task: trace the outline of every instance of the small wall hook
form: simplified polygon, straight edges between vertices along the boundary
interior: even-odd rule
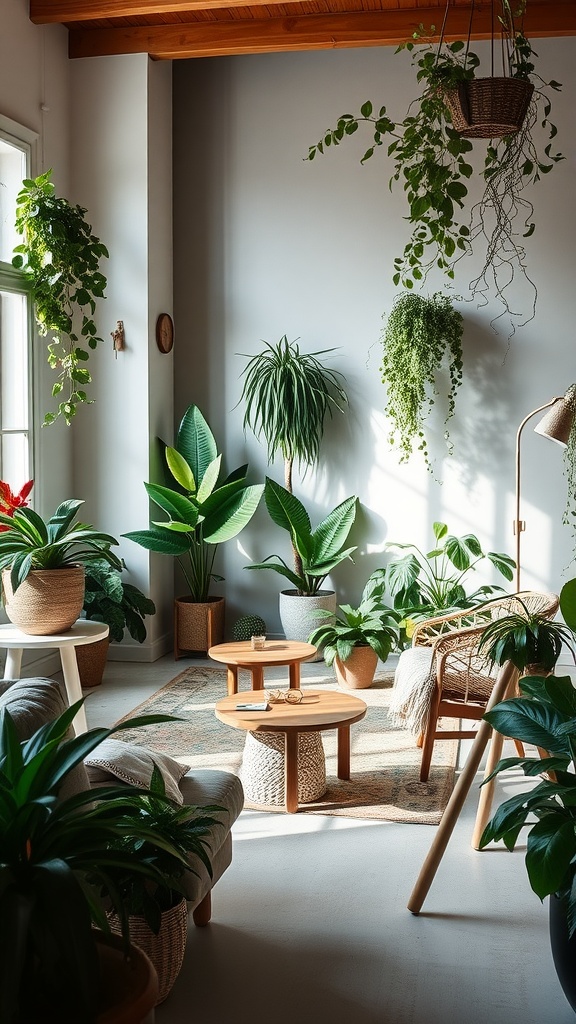
[[[115,354],[115,358],[117,358],[118,351],[123,351],[125,347],[125,340],[124,325],[122,320],[118,320],[116,324],[116,329],[110,333],[113,340],[113,349]]]

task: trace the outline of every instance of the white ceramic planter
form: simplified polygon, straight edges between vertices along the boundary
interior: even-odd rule
[[[334,616],[336,611],[336,593],[332,591],[320,591],[316,596],[306,596],[298,595],[294,589],[280,592],[279,599],[279,610],[282,626],[286,639],[307,642],[311,632],[320,625],[331,621],[330,619],[322,620],[309,613],[320,609],[328,611]],[[317,655],[310,661],[320,661],[323,657],[322,652],[319,648]]]

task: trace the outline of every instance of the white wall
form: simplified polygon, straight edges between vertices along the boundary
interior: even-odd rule
[[[157,313],[172,307],[171,178],[171,64],[153,64],[145,54],[94,59],[72,62],[73,181],[75,201],[88,208],[94,231],[106,243],[111,257],[101,267],[108,280],[105,301],[98,304],[97,323],[105,343],[89,356],[94,382],[90,389],[94,404],[79,411],[73,429],[75,486],[85,500],[88,519],[119,539],[122,533],[148,525],[148,499],[143,482],[150,479],[156,435],[170,438],[173,416],[172,357],[161,357],[154,342]],[[146,620],[148,638],[141,648],[127,636],[121,646],[113,649],[112,658],[153,660],[165,652],[170,643],[173,569],[168,560],[156,558],[129,540],[122,540],[118,552],[126,560],[130,579],[156,602],[159,614]],[[114,356],[111,335],[119,319],[124,323],[126,350]]]
[[[262,338],[275,343],[285,333],[308,350],[336,347],[329,363],[345,373],[350,400],[350,413],[328,426],[319,471],[294,484],[310,510],[313,523],[348,494],[357,493],[363,506],[353,537],[359,548],[354,566],[343,564],[332,575],[341,600],[356,600],[369,573],[384,562],[383,544],[396,539],[431,546],[431,521],[445,518],[452,530],[476,532],[486,548],[513,552],[514,441],[517,425],[530,410],[563,393],[576,376],[573,337],[576,308],[573,268],[575,149],[576,39],[537,40],[543,77],[559,79],[565,87],[553,100],[559,147],[568,158],[534,189],[537,229],[529,243],[529,270],[539,290],[537,316],[508,343],[506,333],[494,334],[489,322],[499,308],[457,303],[464,316],[464,382],[450,430],[455,447],[453,458],[442,458],[442,417],[433,419],[433,452],[440,455],[434,480],[418,456],[403,466],[387,442],[388,426],[383,414],[385,391],[379,377],[381,317],[389,312],[395,294],[391,267],[408,237],[402,196],[387,189],[392,166],[382,154],[360,167],[367,140],[358,136],[310,164],[302,158],[342,111],[355,111],[369,97],[400,120],[416,90],[408,56],[386,47],[175,62],[174,71],[175,117],[175,304],[178,335],[175,396],[178,416],[193,401],[206,412],[230,469],[248,459],[255,481],[267,472],[264,447],[241,431],[243,408],[237,408],[245,360],[237,354],[259,352]],[[523,585],[558,589],[573,558],[569,530],[560,523],[566,492],[560,449],[527,430],[523,444]],[[245,572],[243,565],[275,552],[290,558],[286,537],[272,526],[263,507],[239,539],[221,547],[219,569],[225,577],[230,619],[247,610],[263,614],[271,631],[279,629],[275,597],[283,582],[272,574]],[[472,259],[455,281],[455,293],[465,292],[476,262]],[[431,276],[428,291],[445,287],[443,279]],[[283,470],[279,461],[269,472],[281,481]]]

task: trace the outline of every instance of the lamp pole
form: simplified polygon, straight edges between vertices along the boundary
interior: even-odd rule
[[[520,543],[521,533],[525,531],[526,526],[525,521],[520,519],[520,440],[523,429],[527,422],[535,415],[552,406],[557,402],[561,400],[561,396],[554,398],[532,411],[523,419],[518,428],[516,436],[516,472],[515,495],[515,519],[513,525],[513,530],[516,540],[516,591],[520,592]]]

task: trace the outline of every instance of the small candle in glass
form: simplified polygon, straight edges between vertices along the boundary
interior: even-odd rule
[[[253,650],[263,650],[265,646],[266,636],[264,635],[253,635],[251,638],[251,646]]]

